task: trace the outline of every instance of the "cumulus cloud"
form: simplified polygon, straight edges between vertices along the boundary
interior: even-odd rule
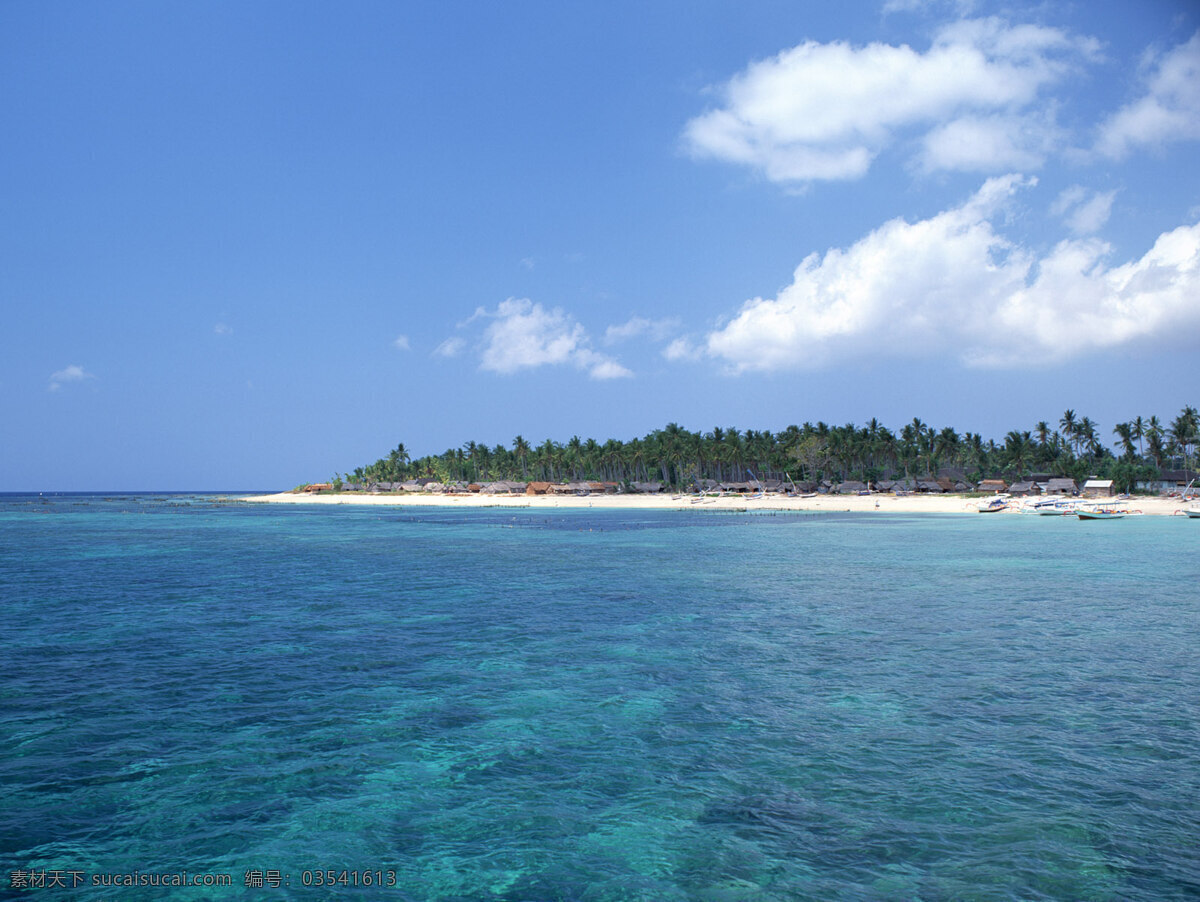
[[[673,362],[684,361],[693,361],[702,359],[704,355],[704,348],[696,346],[688,337],[680,337],[670,342],[663,351],[663,356],[668,360]]]
[[[1062,218],[1073,232],[1078,235],[1092,234],[1100,230],[1108,222],[1116,192],[1090,192],[1081,186],[1076,185],[1063,190],[1050,208],[1051,213]]]
[[[214,333],[218,335],[228,335],[233,333],[233,328],[221,321],[214,326]]]
[[[484,331],[480,364],[482,369],[504,374],[551,365],[569,364],[585,371],[594,379],[628,378],[632,373],[612,358],[591,349],[584,327],[558,308],[548,309],[527,299],[510,298],[500,304],[495,312],[483,312],[491,321]]]
[[[1102,124],[1096,148],[1099,153],[1112,159],[1121,159],[1140,146],[1159,147],[1171,141],[1200,139],[1200,32],[1196,32],[1190,40],[1152,61],[1144,78],[1145,94],[1121,109]]]
[[[84,381],[96,378],[93,374],[87,372],[81,365],[69,365],[63,369],[52,373],[49,380],[48,391],[58,391],[65,385]]]
[[[410,342],[408,336],[404,334],[399,334],[394,340],[392,344],[397,350],[404,351],[410,350]]]
[[[1033,179],[1011,175],[990,179],[962,205],[913,224],[896,218],[848,247],[808,256],[795,271],[794,280],[773,299],[750,299],[728,323],[708,334],[703,353],[724,361],[733,372],[812,368],[852,358],[950,355],[971,366],[1004,366],[1038,364],[1152,337],[1200,335],[1200,225],[1184,226],[1162,235],[1142,258],[1112,268],[1106,265],[1112,247],[1096,238],[1065,239],[1043,257],[1006,239],[994,224],[1015,193],[1036,183]]]
[[[739,163],[758,169],[773,181],[786,182],[858,178],[866,173],[876,155],[900,135],[924,135],[922,161],[924,167],[993,171],[1019,163],[1025,168],[1040,164],[1056,135],[1045,110],[1031,111],[1042,92],[1099,50],[1094,39],[1074,37],[1059,29],[1028,25],[1011,25],[997,18],[960,21],[940,30],[927,52],[879,43],[858,47],[842,42],[808,42],[752,64],[720,89],[723,105],[691,120],[685,130],[685,143],[694,155]],[[969,147],[972,141],[983,141],[984,147]]]

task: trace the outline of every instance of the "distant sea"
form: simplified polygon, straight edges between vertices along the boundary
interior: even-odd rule
[[[1150,517],[1088,523],[1069,518],[668,512],[395,509],[249,505],[199,495],[25,496],[0,495],[0,898],[65,899],[737,900],[1180,900],[1200,897],[1200,521]],[[18,888],[47,878],[75,888]],[[152,884],[225,880],[228,887]]]

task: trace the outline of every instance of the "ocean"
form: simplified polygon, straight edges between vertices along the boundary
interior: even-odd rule
[[[1200,522],[1174,517],[1083,523],[1072,518],[404,508],[247,505],[203,496],[6,496],[0,507],[0,897],[39,899],[737,900],[1180,900],[1200,897]]]

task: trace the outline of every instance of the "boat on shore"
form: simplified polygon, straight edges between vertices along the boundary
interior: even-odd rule
[[[1006,494],[1001,494],[982,501],[976,506],[979,513],[992,513],[1004,511],[1009,507],[1010,495]]]

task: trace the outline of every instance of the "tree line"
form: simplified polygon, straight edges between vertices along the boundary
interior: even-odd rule
[[[721,427],[697,433],[674,423],[629,441],[572,437],[564,443],[548,438],[536,445],[517,434],[509,447],[471,441],[438,454],[413,459],[402,442],[386,456],[335,479],[365,484],[396,483],[423,477],[443,482],[544,481],[660,482],[681,489],[703,480],[734,482],[775,479],[810,482],[934,477],[942,468],[958,468],[972,483],[987,478],[1006,478],[1010,483],[1038,472],[1080,480],[1091,477],[1113,479],[1119,491],[1132,491],[1138,481],[1156,479],[1164,468],[1192,469],[1200,439],[1200,414],[1189,404],[1168,424],[1151,415],[1116,424],[1110,433],[1117,438],[1110,449],[1100,424],[1068,408],[1056,424],[1042,420],[1029,430],[1011,430],[999,442],[968,431],[960,434],[953,426],[935,427],[915,418],[895,432],[874,418],[862,426],[803,423],[777,432]]]

